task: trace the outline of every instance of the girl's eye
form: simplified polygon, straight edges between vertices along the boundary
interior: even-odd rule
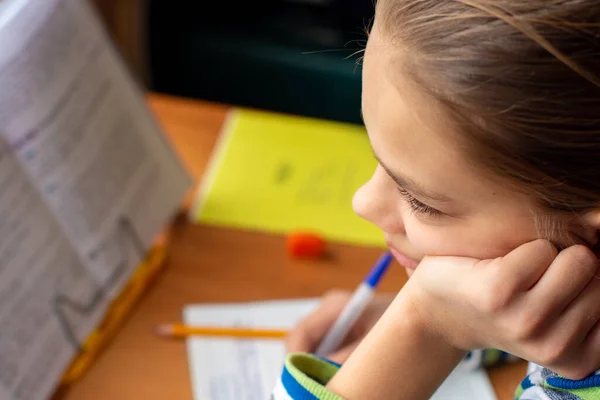
[[[423,203],[417,199],[404,189],[398,186],[398,191],[408,204],[413,212],[429,216],[439,216],[444,215],[444,213]]]

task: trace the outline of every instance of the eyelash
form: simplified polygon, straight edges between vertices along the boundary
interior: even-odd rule
[[[423,203],[417,199],[404,189],[398,186],[398,191],[408,204],[413,212],[429,216],[440,216],[444,214],[442,212]]]

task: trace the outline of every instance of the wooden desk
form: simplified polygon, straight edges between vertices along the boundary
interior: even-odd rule
[[[353,289],[379,254],[379,250],[332,244],[332,260],[317,262],[300,262],[291,260],[286,256],[283,238],[272,235],[193,225],[182,219],[175,224],[166,269],[142,300],[115,339],[83,378],[59,398],[67,400],[192,400],[185,343],[160,339],[152,334],[153,327],[160,323],[180,320],[183,306],[190,303],[246,301],[269,299],[319,296],[328,289],[335,287]],[[201,177],[226,114],[228,107],[161,96],[150,96],[150,103],[178,152],[195,178]],[[525,364],[521,364],[493,370],[490,374],[500,400],[511,399],[517,384],[525,374]],[[384,283],[381,290],[398,290],[406,279],[401,268],[393,268]]]

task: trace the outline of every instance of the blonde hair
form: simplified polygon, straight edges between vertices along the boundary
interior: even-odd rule
[[[467,149],[468,155],[492,175],[504,179],[535,199],[541,208],[559,214],[573,216],[600,207],[600,62],[600,3],[596,0],[380,0],[377,5],[377,25],[387,41],[402,48],[403,58],[403,71],[424,91],[444,106],[460,134],[461,148]]]

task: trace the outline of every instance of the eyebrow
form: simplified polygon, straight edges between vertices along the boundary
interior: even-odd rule
[[[377,155],[378,154],[373,153],[375,158],[379,164],[393,181],[402,188],[410,192],[420,198],[425,198],[433,201],[440,202],[449,202],[452,200],[446,196],[441,194],[428,191],[418,184],[410,179],[401,177],[391,171],[381,160]]]

